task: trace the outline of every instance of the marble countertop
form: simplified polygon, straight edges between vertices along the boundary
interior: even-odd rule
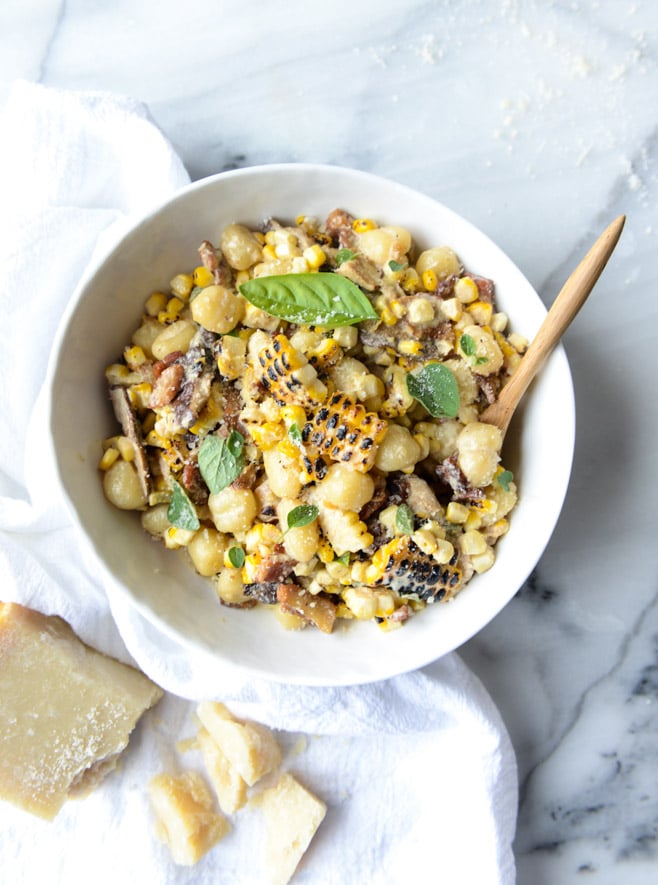
[[[658,8],[653,2],[488,0],[311,4],[195,0],[105,4],[71,0],[5,1],[0,10],[0,104],[16,77],[71,89],[103,89],[129,94],[147,103],[156,121],[173,141],[193,178],[236,167],[280,161],[326,162],[369,170],[423,191],[461,213],[502,246],[549,304],[591,241],[621,212],[629,218],[620,243],[596,290],[565,338],[577,400],[577,439],[572,478],[561,519],[536,571],[506,609],[460,652],[487,687],[507,724],[519,761],[521,789],[516,855],[521,885],[561,885],[572,882],[645,883],[656,881],[658,862],[658,568],[655,495],[658,479],[655,363],[658,269],[658,127]]]

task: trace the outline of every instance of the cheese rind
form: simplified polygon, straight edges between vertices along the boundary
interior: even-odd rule
[[[265,867],[268,872],[268,885],[286,885],[294,874],[302,857],[326,814],[326,804],[304,788],[289,772],[284,772],[274,786],[263,791],[258,800],[266,821]]]
[[[149,792],[152,804],[157,817],[157,835],[168,845],[174,862],[180,865],[190,866],[196,863],[230,831],[230,824],[224,816],[214,811],[212,796],[202,777],[197,772],[189,771],[176,776],[160,773],[149,782]]]
[[[52,820],[70,795],[85,793],[115,765],[141,715],[161,698],[163,692],[139,671],[102,654],[83,644],[66,622],[57,617],[44,615],[17,604],[0,603],[0,797],[40,817]]]
[[[263,725],[247,720],[240,720],[234,717],[223,704],[204,700],[197,708],[197,715],[229,761],[248,785],[252,786],[262,777],[277,767],[281,762],[281,751],[272,732]]]

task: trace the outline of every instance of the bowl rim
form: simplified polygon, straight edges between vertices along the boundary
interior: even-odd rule
[[[338,175],[368,183],[374,187],[386,187],[389,192],[427,201],[448,220],[453,219],[464,229],[498,255],[538,299],[544,315],[547,311],[536,291],[511,258],[487,235],[464,217],[432,196],[401,183],[374,173],[340,165],[309,163],[274,163],[251,166],[220,172],[189,183],[160,201],[147,212],[129,221],[117,237],[99,254],[94,255],[85,269],[61,317],[51,348],[45,380],[48,444],[57,485],[80,542],[90,553],[99,567],[106,593],[110,599],[113,593],[125,601],[148,623],[166,636],[194,652],[199,651],[199,643],[163,618],[119,579],[85,529],[79,508],[69,491],[62,462],[54,440],[55,399],[53,395],[65,340],[83,297],[96,276],[114,260],[126,242],[137,236],[161,214],[175,211],[177,205],[197,192],[229,179],[294,175],[301,174]],[[527,579],[541,557],[559,519],[570,481],[575,445],[575,399],[572,375],[563,345],[559,344],[549,358],[549,362],[559,362],[567,383],[562,391],[564,411],[561,432],[568,455],[563,466],[562,483],[557,495],[553,489],[552,510],[544,524],[545,543],[532,563],[528,564],[522,579],[501,605],[483,607],[480,618],[458,636],[454,644],[437,655],[425,653],[401,667],[391,660],[374,675],[370,673],[317,677],[306,674],[275,674],[265,666],[247,665],[220,656],[221,665],[273,682],[323,686],[356,685],[387,678],[424,667],[441,656],[457,649],[479,632],[505,607]],[[357,626],[373,630],[373,624]]]

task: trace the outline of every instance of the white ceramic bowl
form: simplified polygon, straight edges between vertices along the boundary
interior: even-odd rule
[[[209,581],[196,575],[186,558],[153,542],[141,529],[137,515],[116,510],[104,498],[97,468],[103,438],[117,431],[105,388],[104,368],[118,357],[138,322],[146,294],[167,284],[173,274],[196,264],[198,244],[205,238],[217,243],[222,226],[235,220],[258,226],[268,215],[291,222],[300,213],[323,217],[336,206],[387,223],[406,226],[419,246],[452,245],[468,269],[495,280],[499,307],[510,315],[512,328],[531,339],[546,313],[539,297],[509,258],[482,233],[443,205],[406,187],[365,173],[337,167],[294,164],[256,167],[219,174],[188,186],[134,227],[79,287],[61,324],[52,355],[49,376],[51,439],[58,476],[75,524],[98,560],[108,593],[123,596],[149,621],[190,649],[201,649],[251,674],[282,682],[324,685],[344,685],[373,681],[421,667],[461,645],[487,624],[517,592],[539,559],[553,531],[567,489],[574,443],[574,400],[570,373],[563,349],[557,349],[534,384],[506,440],[505,462],[514,472],[520,494],[509,534],[497,545],[497,560],[492,570],[476,577],[453,602],[431,606],[398,630],[384,634],[370,622],[347,622],[329,637],[311,628],[297,633],[284,631],[265,608],[243,611],[220,606]]]

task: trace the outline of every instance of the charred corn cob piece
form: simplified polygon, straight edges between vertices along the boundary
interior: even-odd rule
[[[324,473],[328,460],[349,463],[356,471],[364,473],[370,470],[374,464],[377,451],[388,425],[375,412],[367,412],[364,406],[355,402],[345,393],[334,393],[326,404],[317,409],[302,429],[302,440],[307,451],[303,460],[309,479],[320,479],[318,462],[324,462]]]
[[[317,369],[323,370],[327,369],[339,361],[343,353],[342,349],[337,341],[333,338],[324,338],[318,346],[310,350],[308,354],[308,359],[312,366]]]
[[[453,596],[460,588],[463,577],[462,572],[458,565],[458,556],[456,552],[447,564],[441,564],[432,556],[423,552],[410,536],[400,536],[378,548],[366,573],[368,583],[375,586],[385,586],[403,596],[415,596],[428,603],[447,599]]]
[[[293,404],[309,406],[322,402],[327,393],[326,387],[317,377],[316,371],[303,354],[292,346],[286,336],[279,334],[274,337],[271,343],[259,350],[257,357],[257,375],[260,382],[280,405]]]

